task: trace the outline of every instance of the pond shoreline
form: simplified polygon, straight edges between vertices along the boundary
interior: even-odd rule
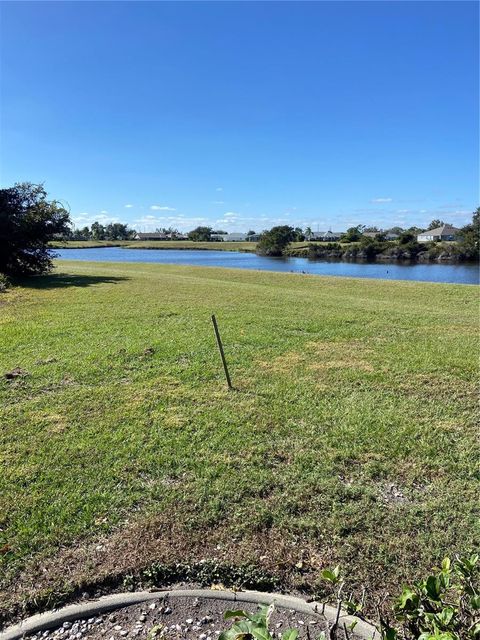
[[[417,263],[403,261],[392,263],[345,260],[310,260],[304,257],[270,257],[260,256],[252,252],[192,250],[151,251],[142,249],[123,251],[122,247],[101,248],[103,249],[56,250],[59,259],[95,262],[140,263],[149,263],[209,267],[217,267],[229,269],[246,269],[256,271],[264,271],[340,277],[420,281],[457,284],[479,284],[479,275],[476,265]]]
[[[309,256],[308,246],[287,249],[283,257],[301,258],[312,262],[374,264],[398,264],[409,265],[421,264],[452,265],[478,265],[479,263],[473,260],[463,260],[453,255],[441,254],[437,257],[429,256],[426,251],[416,255],[394,254],[386,255],[382,253],[367,258],[361,251],[355,252],[351,251],[341,252],[327,250],[324,255]],[[133,250],[166,251],[218,251],[256,254],[255,248],[235,247],[219,247],[217,242],[213,247],[203,246],[143,246],[138,243],[132,245],[114,242],[107,244],[92,244],[88,246],[65,246],[53,247],[53,250],[77,250],[117,248]]]

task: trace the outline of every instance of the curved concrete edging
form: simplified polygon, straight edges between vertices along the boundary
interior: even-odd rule
[[[69,605],[58,610],[34,615],[19,623],[8,628],[0,634],[0,640],[19,640],[25,636],[60,626],[63,622],[96,616],[106,612],[152,600],[170,598],[206,598],[253,604],[273,604],[286,609],[292,609],[297,612],[326,619],[330,624],[336,620],[337,609],[329,605],[317,602],[307,602],[300,598],[286,595],[253,591],[242,591],[195,589],[185,590],[163,590],[113,594],[85,603]],[[380,637],[374,626],[353,616],[341,614],[339,621],[341,627],[357,622],[354,632],[357,637],[366,640],[376,639]]]

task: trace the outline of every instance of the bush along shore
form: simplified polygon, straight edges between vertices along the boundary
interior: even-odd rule
[[[403,244],[395,242],[384,242],[362,238],[360,242],[347,244],[339,243],[310,243],[301,247],[290,247],[285,251],[285,255],[296,257],[302,257],[314,260],[382,262],[454,263],[471,262],[478,263],[478,258],[467,251],[459,244],[451,242],[442,242],[420,243],[413,241]]]

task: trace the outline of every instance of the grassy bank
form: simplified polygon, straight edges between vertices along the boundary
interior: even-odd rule
[[[254,564],[267,574],[278,576],[285,588],[318,589],[319,569],[339,563],[348,569],[353,587],[365,584],[375,596],[418,575],[448,553],[467,550],[479,542],[475,513],[478,506],[478,445],[475,413],[477,389],[477,288],[472,286],[325,278],[286,274],[143,264],[60,262],[54,274],[0,294],[0,393],[0,551],[0,611],[5,615],[20,604],[51,603],[79,586],[135,572],[155,560],[166,565],[216,558],[216,563]],[[216,312],[236,391],[226,390],[208,316]],[[8,381],[2,374],[18,367],[26,374]]]
[[[119,246],[126,248],[156,249],[205,250],[240,251],[244,251],[251,252],[255,251],[256,243],[248,242],[203,242],[181,241],[59,241],[51,243],[53,248],[95,248]]]
[[[112,247],[127,246],[133,242],[131,241],[124,241],[120,240],[116,241],[99,241],[89,240],[87,241],[53,241],[50,243],[50,247],[59,249],[68,248],[76,249],[81,248],[93,248]]]

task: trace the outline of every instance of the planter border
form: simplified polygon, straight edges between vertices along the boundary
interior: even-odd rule
[[[292,609],[296,612],[325,619],[331,624],[336,620],[337,609],[329,605],[315,601],[309,602],[297,597],[280,594],[252,591],[214,590],[205,589],[165,590],[158,590],[121,593],[104,596],[98,599],[79,604],[72,604],[57,610],[34,615],[0,633],[0,640],[19,640],[25,636],[60,626],[63,622],[96,616],[114,610],[157,599],[194,598],[202,598],[224,600],[237,603],[264,604],[274,603],[278,606],[285,609]],[[379,636],[378,632],[374,626],[358,618],[341,613],[339,620],[341,626],[356,622],[354,634],[364,640],[377,640]]]

